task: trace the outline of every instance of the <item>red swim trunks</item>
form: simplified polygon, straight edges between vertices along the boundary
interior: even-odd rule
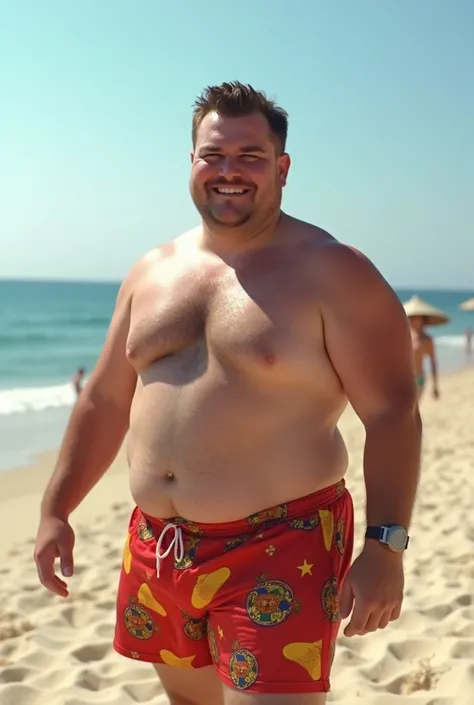
[[[214,664],[220,679],[229,687],[264,693],[302,693],[327,692],[330,688],[329,676],[340,622],[339,599],[342,583],[350,565],[353,546],[353,507],[350,495],[342,481],[320,492],[261,512],[240,521],[223,524],[197,524],[177,518],[165,522],[146,516],[137,508],[132,512],[119,587],[114,648],[129,658],[186,668],[198,668]]]

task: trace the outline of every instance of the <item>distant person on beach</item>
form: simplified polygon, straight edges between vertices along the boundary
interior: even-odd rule
[[[473,333],[471,329],[467,329],[465,334],[466,338],[466,354],[469,356],[473,355],[472,354],[472,341]]]
[[[76,394],[78,397],[82,389],[83,380],[85,373],[85,369],[83,368],[78,368],[73,378],[73,384]]]
[[[449,322],[448,316],[417,296],[413,297],[403,305],[410,323],[412,346],[413,350],[418,397],[420,400],[426,385],[425,360],[429,360],[432,382],[432,394],[435,399],[439,399],[438,367],[434,340],[425,330],[425,326],[438,326]]]
[[[415,316],[410,318],[412,342],[415,364],[415,370],[418,392],[420,399],[426,384],[426,377],[424,365],[425,359],[429,359],[432,381],[432,390],[433,398],[439,399],[438,373],[437,362],[434,342],[431,336],[424,331],[425,321],[423,316]]]
[[[330,672],[341,618],[350,617],[345,635],[364,635],[383,628],[400,616],[404,587],[403,559],[419,475],[421,433],[409,325],[397,296],[368,259],[321,229],[282,212],[281,201],[291,162],[285,150],[288,122],[286,112],[251,87],[235,82],[207,88],[194,104],[190,191],[202,223],[173,241],[152,250],[132,268],[121,287],[103,352],[73,411],[54,472],[43,498],[35,555],[41,583],[58,596],[68,596],[67,583],[54,573],[57,556],[63,577],[73,575],[74,533],[68,518],[112,464],[127,432],[131,490],[135,503],[126,538],[118,596],[114,648],[126,657],[153,663],[172,705],[324,705],[330,686]],[[349,459],[337,424],[349,401],[365,426],[366,533],[363,548],[351,566],[354,533],[352,500],[344,481]]]

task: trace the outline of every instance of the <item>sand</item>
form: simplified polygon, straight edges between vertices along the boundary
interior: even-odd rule
[[[67,601],[53,596],[39,585],[32,555],[41,492],[54,462],[55,453],[42,456],[33,467],[0,475],[0,705],[88,705],[92,703],[127,705],[134,703],[164,705],[167,701],[150,666],[119,657],[112,649],[115,592],[130,507],[125,457],[122,452],[112,468],[71,519],[76,530],[76,575],[70,584],[71,596]],[[423,399],[422,408],[425,429],[422,478],[411,532],[412,542],[406,557],[406,595],[401,619],[385,630],[362,638],[340,637],[332,677],[333,689],[328,702],[343,705],[471,705],[474,701],[474,369],[442,379],[442,400]],[[358,522],[357,546],[361,543],[364,497],[361,461],[363,434],[361,425],[349,409],[340,424],[352,457],[347,481],[354,497]]]

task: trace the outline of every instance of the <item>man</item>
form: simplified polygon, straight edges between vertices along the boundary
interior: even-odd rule
[[[104,350],[72,416],[55,471],[44,496],[35,556],[42,584],[59,595],[68,596],[66,583],[54,573],[54,559],[59,556],[63,576],[72,576],[74,535],[68,518],[114,460],[127,430],[132,494],[137,505],[130,522],[119,590],[114,647],[122,654],[154,663],[172,705],[324,705],[340,618],[352,615],[345,632],[349,636],[371,632],[399,617],[403,593],[403,556],[418,479],[421,436],[408,323],[397,297],[368,259],[322,230],[281,212],[281,200],[291,161],[286,151],[287,114],[261,93],[237,82],[207,88],[194,105],[190,192],[203,221],[200,226],[146,255],[131,271],[121,287]],[[353,535],[352,503],[343,482],[348,456],[336,425],[349,399],[366,428],[365,471],[369,533],[363,550],[350,569]]]

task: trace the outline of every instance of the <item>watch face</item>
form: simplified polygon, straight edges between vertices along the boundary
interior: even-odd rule
[[[407,533],[403,527],[392,527],[390,531],[388,538],[388,543],[392,550],[397,551],[401,551],[405,550],[407,541]]]

